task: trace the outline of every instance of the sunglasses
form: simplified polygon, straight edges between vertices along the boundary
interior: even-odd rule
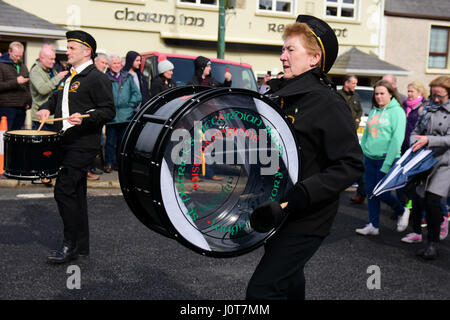
[[[444,98],[448,96],[448,94],[441,96],[442,95],[432,94],[431,97],[433,99],[437,99],[441,100],[446,99]]]

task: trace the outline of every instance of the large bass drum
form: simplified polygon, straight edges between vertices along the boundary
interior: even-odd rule
[[[251,228],[249,219],[254,208],[267,201],[278,201],[297,180],[299,173],[299,150],[290,123],[275,103],[266,97],[252,91],[232,88],[214,89],[203,87],[181,87],[166,91],[149,101],[135,116],[128,127],[120,148],[119,177],[123,195],[135,216],[147,227],[163,235],[177,240],[186,247],[204,255],[216,257],[231,257],[246,253],[261,245],[276,232],[280,225],[265,233],[256,232]]]

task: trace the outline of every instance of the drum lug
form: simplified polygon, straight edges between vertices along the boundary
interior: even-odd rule
[[[159,167],[160,166],[159,163],[153,162],[155,161],[150,161],[150,164],[154,166]]]

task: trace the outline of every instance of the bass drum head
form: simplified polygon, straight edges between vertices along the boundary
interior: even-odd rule
[[[296,181],[299,173],[299,154],[295,137],[289,123],[276,104],[255,92],[243,89],[209,89],[190,95],[178,97],[152,110],[151,115],[141,114],[140,118],[148,120],[134,139],[124,139],[120,170],[121,184],[128,203],[133,202],[132,209],[135,215],[150,228],[177,240],[188,248],[205,255],[217,257],[230,257],[246,253],[262,245],[279,227],[264,233],[255,232],[250,225],[250,216],[253,210],[264,202],[280,200]],[[138,168],[143,172],[143,163],[136,167],[136,160],[147,152],[147,178],[132,173]],[[135,188],[138,179],[140,191]],[[147,183],[144,192],[144,179]],[[133,136],[131,130],[128,135]],[[127,146],[131,142],[134,146]]]

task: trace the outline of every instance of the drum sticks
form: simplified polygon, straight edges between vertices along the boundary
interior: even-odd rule
[[[60,118],[48,119],[41,121],[41,123],[37,131],[39,132],[43,126],[46,122],[50,122],[61,121],[69,119],[69,117],[63,117],[65,118]],[[89,114],[85,114],[85,115],[74,116],[77,118],[86,118],[90,116]]]

